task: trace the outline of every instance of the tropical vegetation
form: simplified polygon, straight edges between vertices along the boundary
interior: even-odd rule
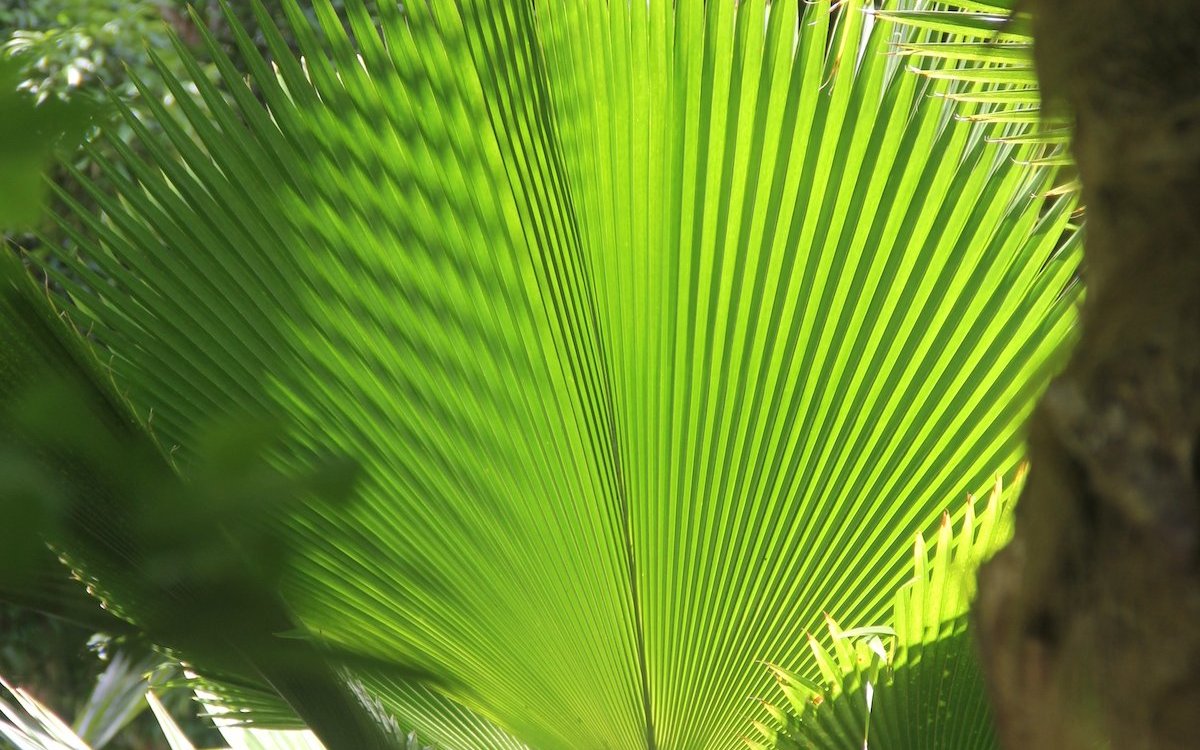
[[[763,701],[772,722],[755,722],[761,738],[744,740],[752,750],[781,749],[873,747],[898,748],[997,748],[984,685],[971,638],[968,613],[975,586],[974,575],[980,564],[1010,538],[1000,479],[976,518],[974,499],[969,497],[961,527],[955,534],[948,515],[944,515],[931,551],[920,533],[915,539],[913,576],[896,594],[888,626],[843,629],[827,614],[828,644],[813,634],[807,637],[820,675],[815,681],[776,665],[770,665],[785,701],[782,707]]]
[[[1004,527],[999,491],[980,507],[960,499],[1017,477],[1022,423],[1072,335],[1080,236],[1057,142],[1017,107],[1031,95],[1018,71],[1007,50],[969,36],[1010,9],[980,2],[953,16],[901,1],[873,14],[862,0],[717,3],[431,2],[400,5],[314,2],[311,15],[286,2],[287,37],[257,2],[255,35],[226,7],[238,64],[202,22],[194,25],[216,76],[180,41],[172,60],[151,56],[173,103],[141,96],[153,129],[118,96],[111,101],[140,151],[108,126],[84,148],[97,173],[74,170],[56,218],[73,251],[26,260],[61,293],[41,294],[13,253],[0,258],[0,439],[4,596],[152,644],[163,657],[188,664],[207,700],[262,728],[310,728],[329,749],[404,746],[413,735],[442,748],[727,748],[746,741],[770,746],[991,747],[978,679],[936,685],[936,713],[913,713],[910,693],[941,677],[947,657],[972,675],[965,616],[972,572]],[[908,552],[915,534],[937,537],[933,562]],[[904,53],[926,60],[925,76],[909,74]]]

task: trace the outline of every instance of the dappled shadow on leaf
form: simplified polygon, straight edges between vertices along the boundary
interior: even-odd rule
[[[357,658],[315,638],[281,638],[278,634],[303,632],[278,592],[289,555],[285,521],[300,508],[335,510],[353,496],[357,465],[346,457],[293,457],[286,471],[275,467],[285,447],[286,426],[261,420],[218,419],[189,454],[188,465],[178,468],[130,413],[79,340],[39,297],[13,256],[0,258],[0,312],[6,324],[0,328],[0,468],[0,510],[4,515],[0,563],[0,594],[55,610],[60,591],[39,586],[71,572],[115,619],[113,629],[141,629],[151,641],[215,672],[225,672],[261,686],[303,717],[320,733],[325,728],[349,747],[383,747],[386,743],[340,675],[343,664]],[[424,672],[375,661],[373,665],[428,679]],[[80,609],[79,597],[67,593],[62,609]]]

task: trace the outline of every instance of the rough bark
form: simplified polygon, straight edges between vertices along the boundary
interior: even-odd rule
[[[1013,542],[982,570],[975,615],[1003,746],[1025,750],[1107,747],[1132,750],[1200,748],[1200,451],[1200,71],[1200,3],[1195,0],[1034,0],[1036,55],[1042,89],[1068,107],[1077,120],[1073,148],[1083,182],[1088,221],[1085,254],[1086,295],[1078,344],[1070,363],[1045,394],[1030,425],[1030,476],[1017,508],[1017,531]]]

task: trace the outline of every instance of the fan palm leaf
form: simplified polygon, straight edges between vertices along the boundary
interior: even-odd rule
[[[959,532],[955,535],[949,516],[944,516],[931,551],[920,533],[915,540],[913,577],[897,591],[889,626],[842,629],[834,619],[827,617],[828,640],[810,636],[811,657],[821,677],[815,682],[779,666],[770,666],[786,702],[781,706],[764,703],[772,723],[756,722],[761,739],[745,739],[750,748],[787,750],[866,747],[930,750],[955,748],[989,750],[999,747],[985,694],[982,673],[968,626],[968,610],[975,591],[975,574],[979,566],[1011,537],[1011,514],[1007,509],[1017,492],[1010,490],[1007,503],[1000,480],[976,516],[975,499],[968,498]]]
[[[1069,121],[1060,113],[1047,112],[1042,105],[1042,97],[1034,67],[1032,26],[1029,13],[1013,0],[993,0],[989,2],[954,0],[926,8],[884,8],[877,16],[907,31],[898,46],[898,52],[912,61],[914,70],[928,77],[947,81],[951,87],[943,95],[959,103],[961,115],[973,121],[990,124],[993,138],[1027,144],[1039,143],[1044,147],[1034,161],[1043,166],[1073,167],[1073,161],[1064,146],[1071,130]],[[1073,178],[1058,188],[1058,192],[1074,192],[1078,187]]]
[[[890,38],[855,2],[627,3],[382,3],[378,29],[359,2],[349,2],[347,25],[321,0],[316,29],[289,3],[302,60],[266,25],[270,64],[238,28],[250,84],[210,40],[230,97],[196,76],[202,107],[167,73],[187,126],[157,110],[170,150],[145,132],[149,161],[111,140],[122,160],[105,168],[115,198],[78,176],[102,210],[63,224],[85,252],[55,277],[130,408],[186,478],[202,463],[201,436],[220,418],[283,420],[286,430],[267,455],[274,470],[303,475],[320,455],[350,455],[362,468],[352,501],[339,507],[298,496],[261,520],[290,552],[278,588],[303,642],[314,644],[361,702],[443,747],[718,748],[737,744],[748,697],[768,687],[759,660],[794,664],[825,610],[865,622],[882,616],[903,576],[910,534],[934,526],[946,499],[987,485],[996,467],[1010,473],[1020,456],[1019,425],[1070,335],[1078,240],[1069,227],[1071,200],[1042,201],[1051,173],[1025,165],[1036,147],[985,142],[976,124],[948,119],[936,83],[903,73],[888,57]],[[293,680],[291,702],[303,721],[313,704]]]

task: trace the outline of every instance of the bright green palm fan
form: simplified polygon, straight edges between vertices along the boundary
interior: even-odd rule
[[[757,750],[831,750],[866,747],[888,750],[993,750],[998,747],[974,644],[968,630],[968,610],[975,591],[975,574],[979,566],[1011,537],[1011,513],[1003,507],[1019,494],[1020,482],[1005,496],[1000,479],[976,517],[975,500],[969,497],[959,531],[955,534],[949,516],[944,516],[931,552],[920,533],[915,540],[913,577],[896,594],[889,626],[843,629],[827,616],[828,646],[813,635],[808,639],[820,677],[813,681],[776,665],[770,666],[786,702],[781,706],[763,702],[772,723],[755,722],[762,739],[746,739],[746,745]]]
[[[1022,420],[1069,337],[1078,242],[1068,225],[1070,203],[1038,200],[1051,178],[1023,145],[986,143],[975,124],[950,119],[933,83],[905,73],[889,55],[890,33],[856,2],[626,3],[438,1],[381,5],[378,23],[350,1],[347,25],[321,0],[316,30],[289,4],[302,60],[268,26],[271,66],[236,25],[251,83],[212,45],[228,94],[195,77],[204,106],[173,82],[187,128],[157,110],[173,151],[145,134],[148,160],[113,142],[124,161],[105,170],[119,196],[94,192],[101,214],[81,212],[80,256],[52,275],[71,295],[70,317],[89,337],[122,396],[182,477],[219,477],[203,446],[212,424],[234,419],[285,426],[256,449],[274,473],[303,478],[260,512],[251,493],[233,490],[214,521],[223,542],[267,574],[239,589],[222,566],[211,580],[174,561],[184,587],[207,595],[172,598],[172,645],[203,671],[216,636],[197,646],[185,626],[194,606],[237,653],[211,669],[226,701],[278,722],[292,709],[334,750],[354,744],[338,735],[338,715],[396,724],[372,743],[412,730],[446,748],[723,748],[737,745],[748,697],[770,686],[759,662],[796,663],[824,610],[854,621],[877,621],[905,576],[908,539],[935,524],[946,501],[1016,467]],[[91,572],[135,625],[154,597],[120,601],[151,570],[112,565]],[[345,503],[322,500],[321,468],[330,454],[354,459],[361,477]],[[214,581],[233,586],[248,621],[221,606]],[[278,663],[292,643],[313,676]],[[260,589],[273,609],[261,618],[248,603]],[[258,564],[256,539],[281,555]]]

